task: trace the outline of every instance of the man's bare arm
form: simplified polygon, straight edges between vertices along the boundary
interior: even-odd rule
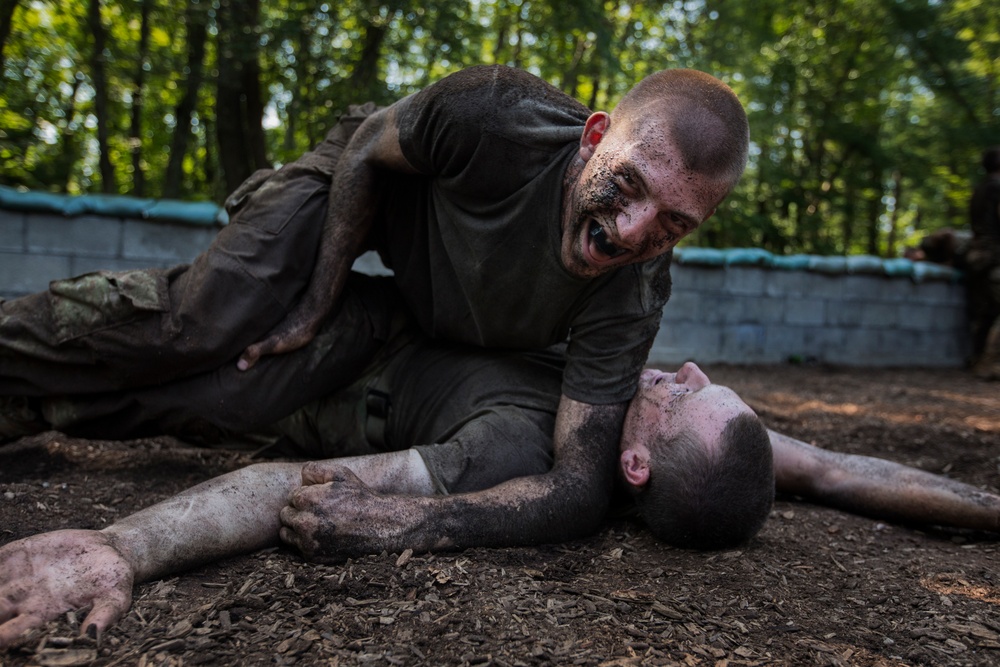
[[[1000,532],[1000,496],[980,490],[970,485],[882,459],[823,450],[769,430],[773,453],[776,487],[778,491],[794,494],[815,502],[862,515],[904,522],[957,527]]]
[[[199,564],[278,543],[279,513],[292,489],[300,486],[302,465],[297,463],[261,463],[215,478],[124,519],[103,530],[63,530],[32,536],[0,547],[0,648],[16,643],[23,634],[72,609],[92,607],[80,628],[96,638],[128,611],[134,583],[186,569]],[[422,458],[414,450],[369,456],[348,458],[339,461],[382,492],[433,493],[433,484]]]
[[[400,144],[397,117],[407,99],[367,116],[352,137],[339,160],[331,186],[327,213],[317,258],[309,284],[301,298],[285,319],[269,332],[265,339],[249,346],[241,356],[238,365],[241,370],[249,369],[264,355],[285,353],[302,347],[312,340],[320,326],[332,309],[343,288],[353,262],[371,227],[375,211],[376,189],[379,171],[386,170],[416,173],[403,154]]]
[[[565,541],[593,533],[605,516],[613,484],[616,454],[626,405],[593,406],[562,397],[554,435],[555,462],[551,473],[515,479],[479,492],[441,497],[412,497],[376,494],[343,469],[308,465],[303,472],[304,486],[292,494],[289,506],[282,510],[282,539],[300,549],[306,556],[321,560],[334,560],[383,551],[458,549],[473,546],[503,546]]]

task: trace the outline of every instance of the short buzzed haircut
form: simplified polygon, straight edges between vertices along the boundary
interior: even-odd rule
[[[703,72],[687,69],[669,69],[649,75],[632,88],[619,102],[612,114],[613,119],[623,116],[630,119],[639,119],[651,113],[657,113],[666,120],[671,139],[680,151],[686,167],[727,184],[729,191],[734,187],[746,166],[749,142],[749,125],[745,110],[734,92],[717,78]]]
[[[650,479],[636,497],[639,514],[657,538],[673,546],[690,549],[711,550],[735,547],[749,540],[760,530],[769,515],[774,499],[774,479],[771,444],[767,431],[756,415],[746,412],[733,418],[724,427],[718,447],[708,448],[687,433],[650,444]]]

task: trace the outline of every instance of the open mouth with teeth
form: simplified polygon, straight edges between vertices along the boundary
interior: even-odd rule
[[[608,239],[607,234],[603,227],[593,220],[591,220],[588,234],[590,238],[594,243],[599,251],[611,258],[617,257],[626,253],[626,249],[620,248],[614,244]]]

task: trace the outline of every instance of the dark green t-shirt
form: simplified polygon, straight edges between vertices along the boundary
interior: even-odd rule
[[[578,149],[583,126],[590,112],[576,101],[527,72],[499,66],[474,67],[449,76],[401,103],[400,142],[406,159],[420,172],[420,176],[391,176],[385,180],[373,239],[421,329],[430,337],[492,348],[539,349],[568,340],[567,363],[560,391],[580,402],[603,404],[629,401],[659,324],[662,308],[669,296],[669,255],[640,265],[627,266],[598,279],[584,280],[567,273],[560,259],[560,216],[564,173]]]

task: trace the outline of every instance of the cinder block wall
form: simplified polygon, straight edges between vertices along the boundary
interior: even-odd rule
[[[689,359],[704,363],[780,363],[790,361],[809,361],[869,367],[910,366],[956,367],[963,365],[968,352],[964,288],[954,271],[920,279],[904,275],[825,273],[760,266],[708,266],[683,263],[683,251],[672,269],[674,292],[664,311],[663,323],[650,356],[650,362],[675,364]]]
[[[779,363],[796,360],[863,366],[961,366],[967,354],[963,288],[956,272],[943,267],[908,265],[904,259],[885,262],[871,258],[776,258],[760,251],[679,249],[672,269],[673,293],[649,359],[651,363],[676,364],[690,359],[703,363]],[[131,206],[118,215],[112,213],[67,215],[56,210],[12,210],[0,199],[0,297],[9,298],[46,289],[49,281],[100,269],[119,270],[189,262],[210,243],[225,218],[201,207],[199,216],[149,216]],[[374,254],[359,259],[357,267],[368,272],[386,272]]]
[[[165,267],[189,261],[208,245],[218,229],[211,226],[92,215],[69,217],[48,213],[0,211],[0,297],[10,297],[46,289],[49,281],[102,269],[114,271],[148,267]]]

